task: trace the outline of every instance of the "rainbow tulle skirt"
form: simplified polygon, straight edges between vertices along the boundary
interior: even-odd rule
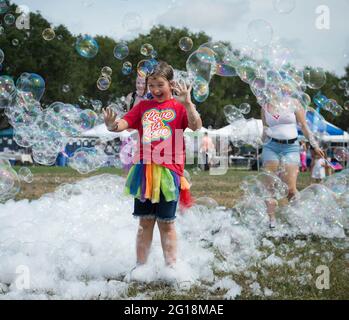
[[[189,208],[193,202],[190,193],[190,186],[185,177],[181,176],[167,168],[153,163],[151,164],[146,164],[140,163],[132,166],[128,174],[125,187],[125,193],[133,196],[141,201],[149,200],[153,203],[160,203],[160,191],[163,194],[166,202],[175,201],[179,200],[181,209]]]

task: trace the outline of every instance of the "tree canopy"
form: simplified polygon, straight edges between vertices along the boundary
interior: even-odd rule
[[[117,60],[112,53],[117,41],[107,36],[99,36],[95,37],[99,45],[99,53],[92,59],[87,59],[80,56],[75,49],[76,40],[80,35],[73,35],[63,24],[54,28],[56,36],[52,41],[45,41],[42,36],[43,30],[50,27],[50,23],[38,12],[30,14],[30,30],[18,30],[15,25],[10,25],[3,24],[4,31],[0,36],[0,48],[5,52],[5,60],[2,67],[1,75],[8,75],[16,79],[22,72],[31,72],[39,74],[46,80],[46,91],[41,101],[44,107],[56,101],[79,104],[79,97],[82,95],[90,99],[101,100],[105,106],[117,97],[125,96],[135,89],[136,69],[137,63],[145,57],[140,54],[140,47],[147,42],[153,45],[158,54],[158,59],[167,61],[176,69],[185,70],[187,60],[191,52],[185,52],[180,49],[178,43],[182,37],[187,36],[193,40],[193,50],[202,44],[212,40],[204,32],[194,33],[187,29],[169,28],[161,25],[153,27],[148,34],[142,34],[127,43],[130,51],[129,56],[123,61]],[[227,124],[223,112],[224,106],[228,104],[239,105],[245,101],[252,106],[252,110],[248,117],[260,118],[260,108],[248,85],[241,81],[239,77],[231,77],[227,78],[215,76],[210,83],[210,96],[206,101],[197,105],[202,117],[204,126],[221,127]],[[340,80],[335,74],[327,73],[327,83],[320,91],[328,97],[337,100],[340,105],[349,99],[344,96],[344,92],[337,87]],[[96,82],[104,66],[109,66],[113,70],[111,87],[106,91],[97,90]],[[341,116],[335,117],[331,114],[324,111],[324,115],[327,120],[346,130],[349,126],[349,112],[344,112]],[[121,72],[124,61],[130,61],[134,67],[131,74],[126,76]],[[8,127],[6,118],[2,114],[0,128]],[[307,93],[312,97],[316,94],[317,90],[309,89]],[[69,92],[63,92],[62,87],[68,84],[71,88]],[[13,46],[13,39],[18,39],[19,45]],[[12,5],[10,10],[14,15],[16,6]],[[349,78],[349,65],[346,70],[346,78]],[[92,107],[86,105],[81,108]]]

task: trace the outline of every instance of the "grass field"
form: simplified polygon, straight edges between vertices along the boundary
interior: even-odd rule
[[[347,242],[343,241],[334,242],[329,240],[313,237],[301,238],[297,241],[302,245],[295,245],[295,239],[268,239],[274,244],[273,248],[267,247],[259,248],[263,253],[281,255],[287,263],[277,266],[266,266],[258,263],[242,274],[224,274],[215,270],[215,275],[220,278],[227,277],[237,282],[243,289],[240,299],[349,299],[349,276]],[[205,172],[195,173],[189,168],[193,181],[192,192],[195,197],[207,196],[213,198],[222,206],[230,208],[238,201],[242,194],[239,184],[246,175],[257,174],[257,172],[229,170],[227,174],[220,176],[210,176]],[[90,176],[107,173],[127,176],[122,170],[106,168],[92,174],[84,176],[68,168],[54,167],[30,167],[35,180],[30,184],[23,184],[20,192],[15,200],[26,199],[34,200],[47,193],[52,192],[60,185],[64,183],[72,183]],[[159,283],[150,285],[133,284],[129,291],[129,297],[136,296],[142,293],[151,294],[153,299],[219,299],[223,297],[226,290],[218,288],[215,292],[211,292],[206,286],[193,287],[184,294],[178,294],[172,287]],[[327,265],[330,270],[330,290],[317,290],[315,283],[317,277],[316,268],[320,265]],[[308,186],[311,182],[309,173],[300,173],[298,184],[300,190]],[[269,295],[261,292],[266,288],[274,293]]]

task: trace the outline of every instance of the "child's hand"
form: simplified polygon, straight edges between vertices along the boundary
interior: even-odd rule
[[[179,81],[181,82],[176,82],[174,85],[174,91],[177,96],[182,103],[186,104],[190,104],[192,103],[191,98],[192,83],[189,87],[184,81]]]
[[[116,131],[118,128],[118,121],[116,121],[116,117],[117,117],[116,113],[111,109],[110,108],[106,108],[106,110],[103,110],[104,119],[105,123],[106,126],[109,131]]]

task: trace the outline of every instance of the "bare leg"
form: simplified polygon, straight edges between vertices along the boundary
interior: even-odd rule
[[[282,174],[281,178],[288,186],[289,191],[288,196],[288,200],[290,201],[297,193],[297,180],[299,172],[299,168],[298,165],[291,164],[287,164],[285,169],[286,169],[284,173]]]
[[[270,220],[275,219],[275,213],[278,203],[275,199],[268,199],[265,201],[267,208],[267,212],[269,216]],[[278,170],[279,166],[279,162],[277,161],[269,161],[265,163],[264,168],[266,170],[270,172],[274,173]]]
[[[166,264],[169,266],[171,266],[175,265],[176,261],[177,249],[177,237],[175,227],[175,223],[173,222],[169,223],[163,222],[159,222],[158,220],[158,226],[160,231],[161,241],[164,256]]]
[[[140,219],[139,226],[137,234],[136,248],[137,256],[137,264],[144,264],[147,262],[153,237],[153,231],[155,223],[155,219]]]

